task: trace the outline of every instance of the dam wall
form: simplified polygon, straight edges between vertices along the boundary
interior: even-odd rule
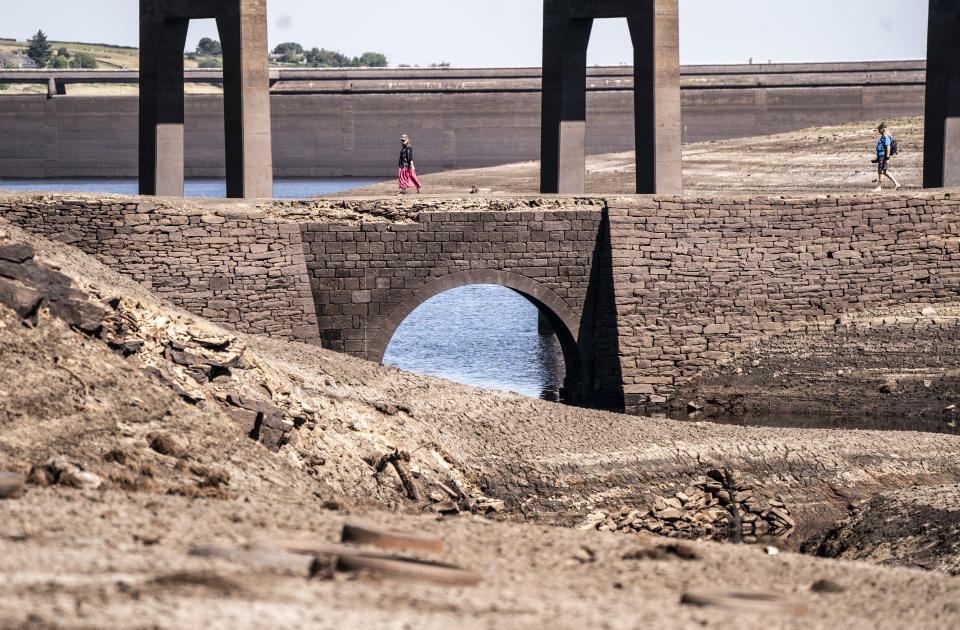
[[[271,89],[274,177],[395,176],[399,134],[408,133],[415,143],[417,168],[423,173],[488,166],[540,159],[540,69],[470,70],[281,70]],[[924,62],[873,62],[869,63],[717,66],[690,66],[681,68],[683,142],[692,142],[777,133],[819,125],[923,115],[925,69]],[[137,98],[72,96],[67,84],[64,95],[0,96],[0,178],[135,177],[137,172]],[[596,154],[633,151],[633,82],[631,68],[591,68],[588,73],[586,152]],[[185,167],[186,177],[224,177],[222,96],[213,94],[186,96]],[[98,74],[89,80],[105,80]]]

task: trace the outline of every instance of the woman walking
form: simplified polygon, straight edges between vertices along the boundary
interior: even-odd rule
[[[421,188],[421,184],[417,178],[413,158],[413,150],[408,136],[404,133],[401,137],[402,148],[399,159],[399,170],[398,174],[399,178],[400,195],[406,194],[406,190],[411,187],[416,187],[419,195]]]

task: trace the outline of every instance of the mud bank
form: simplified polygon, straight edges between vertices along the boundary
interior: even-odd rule
[[[863,560],[881,564],[920,568],[960,576],[960,485],[945,485],[905,489],[881,494],[855,507],[848,518],[844,519],[822,537],[807,542],[803,547],[804,551],[824,557]]]
[[[728,365],[709,367],[675,399],[671,412],[674,417],[769,425],[916,430],[960,434],[960,360],[953,351],[960,343],[960,305],[952,303],[929,304],[920,302],[891,308],[875,308],[792,329],[748,349]]]

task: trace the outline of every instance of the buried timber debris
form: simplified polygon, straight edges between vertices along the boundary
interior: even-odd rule
[[[409,499],[416,501],[421,501],[421,493],[418,484],[411,473],[409,465],[410,459],[410,454],[405,451],[401,451],[397,449],[392,449],[389,453],[380,456],[372,457],[368,463],[373,466],[377,473],[382,472],[388,464],[392,464],[397,473]]]
[[[271,539],[252,542],[240,547],[199,546],[190,550],[191,555],[218,557],[235,561],[301,572],[309,569],[309,577],[331,578],[336,572],[358,572],[402,579],[410,579],[450,585],[472,585],[480,582],[479,574],[450,564],[400,557],[362,549],[346,543],[359,543],[396,549],[423,551],[440,551],[443,547],[442,540],[379,529],[366,525],[348,524],[343,528],[341,544],[315,540],[293,540]]]
[[[21,494],[25,481],[24,476],[19,474],[6,472],[0,472],[0,498],[15,498]]]
[[[686,591],[681,598],[680,603],[704,607],[711,606],[745,611],[760,612],[780,612],[795,615],[803,615],[808,612],[804,603],[789,598],[785,595],[773,592],[743,591],[724,589],[701,589]]]

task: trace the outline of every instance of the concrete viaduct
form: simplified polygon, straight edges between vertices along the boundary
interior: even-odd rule
[[[419,201],[415,206],[398,200],[355,199],[246,203],[190,201],[142,197],[0,196],[0,216],[27,229],[80,248],[188,310],[241,331],[299,340],[377,362],[400,322],[421,302],[449,288],[487,282],[508,287],[529,298],[556,328],[566,360],[565,401],[643,413],[663,406],[706,367],[736,358],[738,351],[786,331],[832,329],[838,314],[911,302],[957,301],[960,294],[960,199],[955,191],[932,191],[907,195],[861,195],[791,199],[654,197],[596,198],[561,197]]]
[[[634,49],[634,116],[637,193],[680,194],[682,188],[678,0],[544,0],[540,193],[581,193],[584,189],[586,126],[586,52],[595,18],[626,17]],[[266,26],[266,0],[140,0],[141,46],[140,145],[140,193],[182,195],[184,164],[183,133],[184,125],[183,52],[189,19],[216,18],[224,49],[224,104],[227,190],[230,197],[270,197],[272,189],[271,131]],[[960,41],[954,35],[960,28],[960,8],[954,0],[929,0],[924,184],[928,188],[960,185],[960,87]]]

